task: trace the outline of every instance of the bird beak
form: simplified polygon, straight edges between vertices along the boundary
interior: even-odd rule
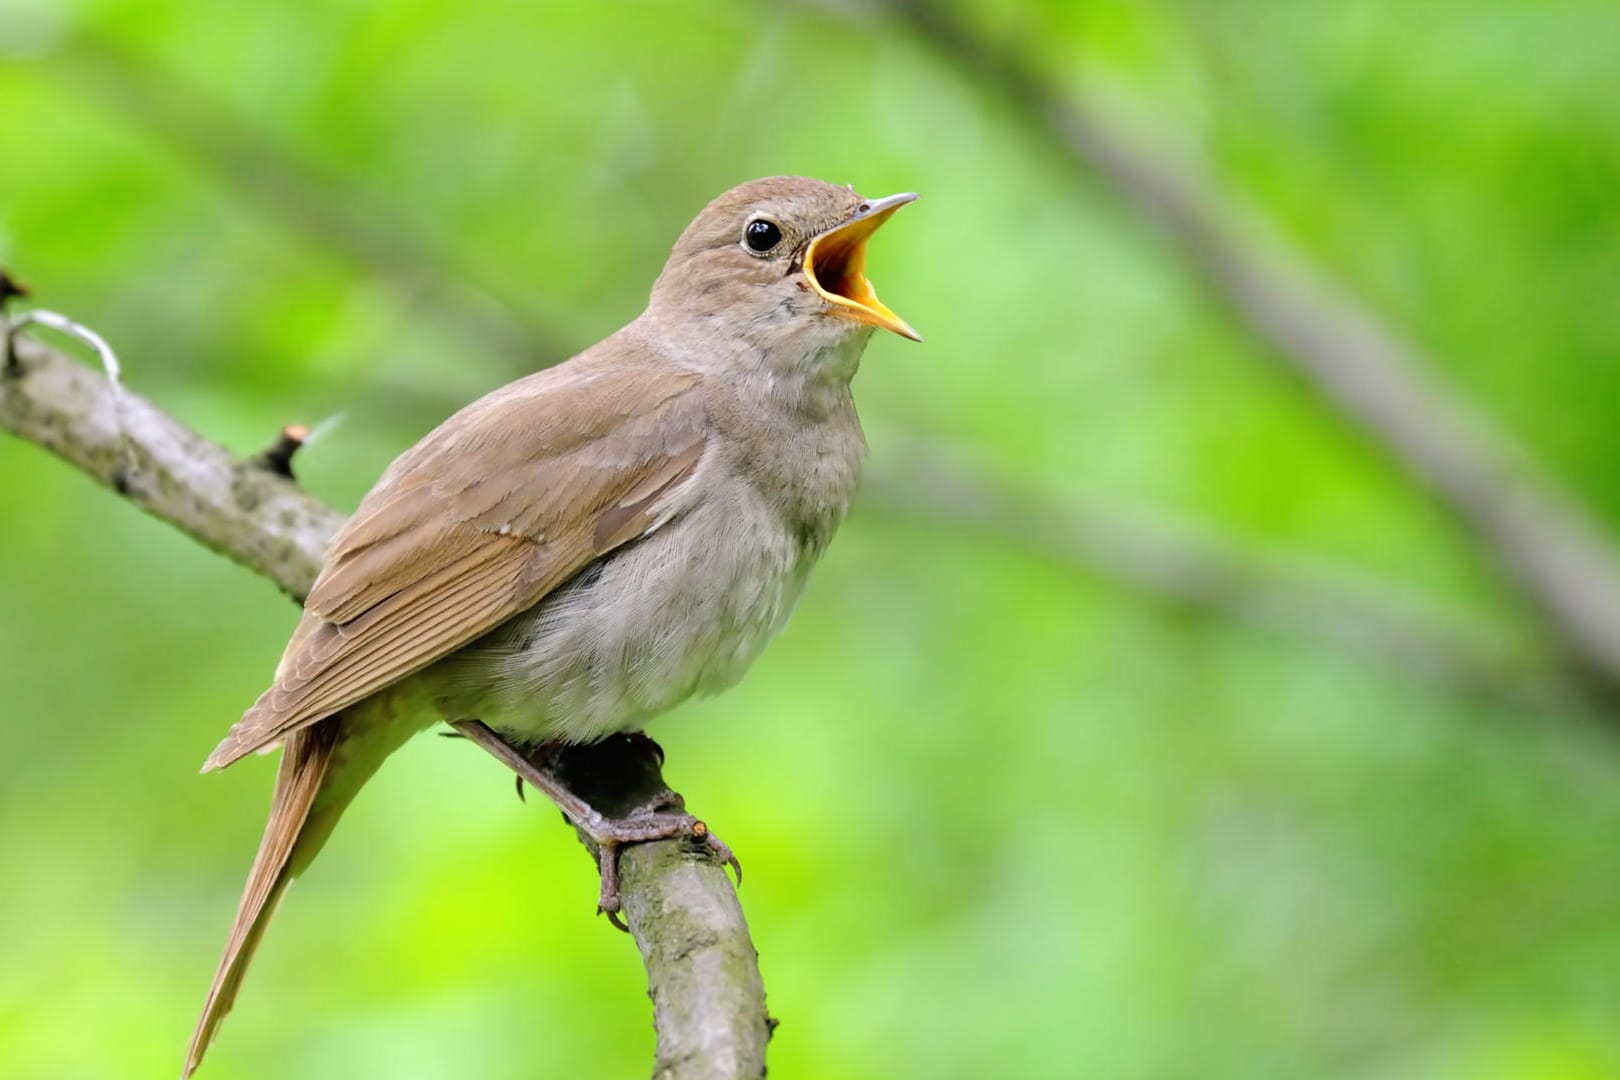
[[[924,340],[908,324],[880,301],[864,273],[867,241],[874,232],[902,206],[919,198],[915,193],[904,193],[862,203],[848,220],[814,237],[807,247],[804,259],[804,272],[811,285],[833,307],[829,313],[888,330],[915,341]]]

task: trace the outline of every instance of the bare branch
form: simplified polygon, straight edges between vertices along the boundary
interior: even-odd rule
[[[288,478],[229,452],[192,431],[137,394],[116,394],[108,379],[61,354],[19,334],[15,369],[0,375],[0,426],[49,450],[150,513],[273,582],[293,597],[303,597],[315,578],[327,543],[343,516],[297,488]],[[764,1054],[770,1028],[756,956],[734,889],[723,868],[672,840],[633,846],[621,860],[621,891],[627,918],[646,965],[658,1037],[658,1080],[755,1080],[765,1075]],[[0,321],[0,333],[10,339],[11,327]],[[642,773],[630,779],[637,784],[652,782]],[[651,777],[662,784],[655,760]]]
[[[249,460],[250,465],[267,470],[290,480],[296,479],[292,470],[292,458],[310,440],[310,428],[301,424],[289,424],[282,427],[274,441]]]
[[[1242,324],[1449,505],[1541,610],[1569,655],[1612,692],[1620,691],[1620,561],[1603,529],[1576,503],[1530,466],[1520,449],[1428,376],[1422,352],[1313,270],[1305,258],[1274,243],[1268,251],[1241,236],[1235,212],[1186,177],[1125,140],[1105,116],[1047,83],[1031,65],[958,19],[947,5],[924,0],[883,0],[877,5],[908,26],[974,82],[1006,99],[1052,150],[1085,177],[1100,179],[1142,218],[1163,232]]]
[[[249,466],[134,393],[116,395],[104,376],[23,335],[14,338],[18,372],[0,376],[0,426],[65,458],[88,475],[211,548],[275,582],[290,595],[301,599],[317,572],[325,546],[343,516],[267,470]]]

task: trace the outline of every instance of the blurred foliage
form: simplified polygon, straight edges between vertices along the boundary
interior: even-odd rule
[[[348,507],[399,450],[465,399],[599,337],[636,313],[674,235],[711,195],[745,178],[782,171],[925,195],[873,244],[873,278],[929,342],[874,341],[858,384],[875,466],[910,436],[935,438],[1062,504],[1112,505],[1190,522],[1438,601],[1537,652],[1541,633],[1465,530],[1218,310],[1168,247],[1100,188],[1075,181],[1025,119],[860,5],[503,3],[498,0],[205,4],[187,0],[0,0],[0,263],[119,347],[130,384],[227,445],[252,452],[288,420],[345,419],[298,463],[310,490]],[[1157,605],[1119,584],[994,539],[904,523],[865,505],[833,546],[792,626],[738,690],[657,724],[674,780],[748,863],[744,892],[779,1028],[773,1077],[1295,1077],[1578,1078],[1620,1076],[1620,744],[1614,722],[1458,696],[1313,643]],[[1619,9],[1609,0],[1282,3],[1257,0],[975,2],[966,15],[1229,194],[1432,351],[1440,372],[1619,529],[1620,392]],[[35,448],[0,439],[0,1076],[34,1080],[167,1075],[176,1070],[257,838],[271,772],[260,760],[203,781],[194,767],[267,678],[295,615],[272,588],[114,500]],[[590,863],[545,807],[518,804],[501,769],[464,746],[423,737],[387,766],[285,906],[203,1075],[213,1078],[644,1076],[653,1045],[636,951],[591,914]]]

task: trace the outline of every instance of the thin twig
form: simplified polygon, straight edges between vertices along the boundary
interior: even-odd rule
[[[118,460],[122,481],[127,483],[133,472],[134,462],[128,440],[124,437],[123,421],[125,397],[122,381],[121,367],[115,352],[101,335],[60,313],[43,309],[34,309],[10,317],[3,336],[4,370],[7,376],[14,376],[20,371],[20,361],[16,349],[16,335],[27,326],[38,325],[58,331],[91,346],[100,360],[108,383],[111,412],[115,429],[119,435]]]
[[[114,394],[110,382],[66,356],[20,334],[14,338],[19,369],[0,378],[0,426],[49,450],[199,542],[267,578],[296,598],[305,595],[319,568],[325,546],[344,518],[284,478],[198,435],[136,393],[123,393],[124,424],[111,422]],[[764,1075],[764,1051],[770,1027],[755,952],[733,887],[723,866],[688,853],[678,839],[633,846],[620,861],[624,909],[647,968],[658,1046],[656,1076],[662,1080],[757,1080]],[[128,471],[121,462],[127,446],[139,467]],[[0,333],[12,341],[11,327],[0,321]],[[648,765],[656,774],[658,757]]]
[[[30,291],[26,285],[11,278],[4,268],[0,268],[0,315],[4,314],[9,301],[15,298],[26,298]]]
[[[312,428],[302,424],[289,424],[282,427],[274,441],[249,459],[250,464],[268,470],[289,480],[296,480],[292,467],[293,458],[300,451],[321,439],[340,423],[344,414],[340,412],[327,417]]]
[[[250,463],[290,480],[296,479],[292,469],[293,457],[309,441],[310,429],[303,424],[290,424],[282,427],[275,440],[264,449],[249,459]]]

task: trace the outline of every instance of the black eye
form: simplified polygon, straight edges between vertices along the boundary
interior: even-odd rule
[[[782,238],[781,230],[775,223],[762,219],[757,219],[748,223],[744,231],[745,243],[751,251],[762,254],[769,251],[779,244]]]

